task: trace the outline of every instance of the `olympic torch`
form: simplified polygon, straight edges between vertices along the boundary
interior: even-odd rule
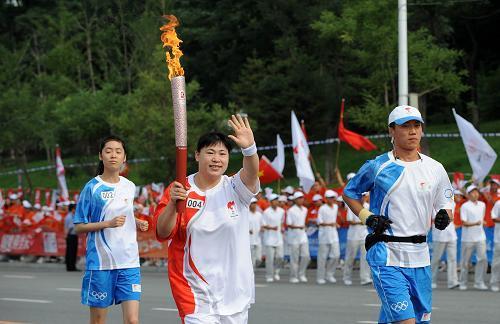
[[[185,83],[184,72],[179,60],[183,54],[179,47],[182,41],[177,36],[175,28],[179,23],[176,17],[172,15],[166,15],[167,23],[159,29],[162,31],[161,40],[163,44],[163,48],[167,48],[166,56],[166,60],[169,72],[168,76],[171,82],[171,87],[173,107],[175,131],[176,153],[176,181],[186,185],[187,161],[187,124],[186,101]],[[185,206],[183,201],[178,200],[176,206],[177,213],[184,212]]]

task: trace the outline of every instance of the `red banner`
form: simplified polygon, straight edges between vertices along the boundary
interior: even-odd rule
[[[29,232],[6,234],[8,233],[0,233],[0,254],[24,255],[47,256],[64,256],[66,248],[66,241],[63,233],[51,232],[41,232],[34,230]],[[149,258],[167,258],[167,243],[157,241],[153,232],[149,231],[147,232],[138,232],[138,242],[140,257]],[[84,256],[86,247],[86,239],[85,235],[80,235],[79,241],[78,252],[78,256]]]

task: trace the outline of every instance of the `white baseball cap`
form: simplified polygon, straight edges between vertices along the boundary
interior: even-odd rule
[[[23,207],[26,208],[32,208],[32,207],[31,203],[27,200],[23,200],[22,203]]]
[[[297,191],[293,194],[293,198],[294,200],[299,198],[304,197],[304,195],[301,191]]]
[[[500,181],[494,178],[492,178],[488,181],[491,183],[494,183],[500,186]]]
[[[319,194],[315,194],[312,199],[314,201],[320,201],[324,198]]]
[[[343,200],[342,196],[339,196],[335,199],[339,202],[343,202]]]
[[[252,198],[251,199],[250,203],[252,204],[253,203],[257,203],[258,200],[254,197]]]
[[[271,201],[278,199],[279,197],[277,194],[273,193],[272,193],[268,196],[268,200]]]
[[[328,198],[337,198],[338,196],[337,192],[336,192],[333,190],[327,190],[325,193],[325,197]]]
[[[471,185],[469,185],[466,190],[467,195],[468,194],[470,193],[474,190],[478,190],[479,191],[477,186],[473,184]]]
[[[388,125],[394,123],[397,125],[401,125],[405,123],[410,120],[416,120],[424,124],[421,114],[417,108],[406,105],[398,106],[392,110],[393,111],[389,114],[388,121]]]
[[[352,179],[356,174],[357,173],[351,172],[347,174],[346,178],[348,181]]]
[[[9,198],[12,200],[17,200],[18,199],[18,195],[14,193],[13,193],[9,195]]]
[[[266,198],[270,199],[269,198],[272,193],[273,193],[273,189],[270,187],[266,187],[265,189],[264,187],[264,191]]]
[[[281,202],[287,202],[287,197],[285,195],[281,195],[278,197],[278,201]]]
[[[285,187],[282,191],[288,194],[292,195],[294,192],[294,188],[292,186],[289,186]]]
[[[463,192],[457,189],[455,189],[453,193],[455,195],[459,195],[463,196]]]

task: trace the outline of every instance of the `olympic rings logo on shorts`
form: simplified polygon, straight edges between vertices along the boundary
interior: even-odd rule
[[[102,300],[106,299],[107,295],[107,293],[105,292],[100,292],[92,291],[91,294],[94,298],[96,298],[100,300]]]
[[[407,301],[405,299],[405,301],[394,303],[390,306],[392,310],[396,311],[397,312],[403,311],[407,309],[408,305],[409,305]]]

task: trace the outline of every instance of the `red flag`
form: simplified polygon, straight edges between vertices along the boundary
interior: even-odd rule
[[[259,164],[259,172],[258,172],[260,183],[263,184],[271,183],[278,180],[278,179],[282,178],[282,176],[279,172],[275,170],[271,163],[266,156],[262,155]]]
[[[345,142],[352,146],[356,150],[364,149],[366,151],[376,150],[377,146],[368,139],[363,136],[352,131],[348,130],[344,128],[343,120],[344,112],[344,105],[345,99],[342,99],[341,109],[341,113],[338,130],[338,136],[340,140]]]
[[[453,175],[453,183],[454,187],[458,189],[462,189],[465,183],[466,183],[464,175],[462,172],[454,172]]]

